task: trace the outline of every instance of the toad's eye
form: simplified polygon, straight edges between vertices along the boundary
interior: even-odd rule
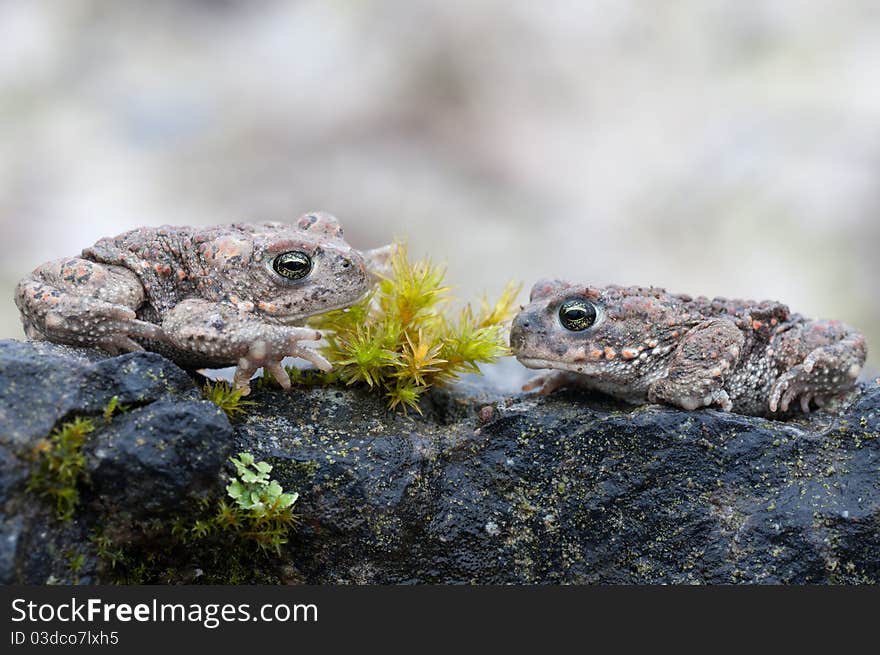
[[[304,278],[311,272],[313,264],[311,258],[303,252],[299,251],[289,251],[279,254],[273,261],[272,266],[274,271],[281,276],[291,280],[298,280]]]
[[[559,317],[562,324],[567,330],[574,331],[581,331],[587,329],[595,322],[597,314],[595,306],[591,303],[584,300],[575,299],[564,302],[559,309]]]

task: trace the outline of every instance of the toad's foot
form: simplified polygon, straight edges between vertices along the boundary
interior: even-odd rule
[[[525,392],[536,391],[538,395],[548,395],[560,389],[577,386],[581,386],[578,374],[564,371],[554,371],[550,373],[537,376],[528,381],[521,389]]]
[[[684,392],[680,389],[676,390],[676,400],[674,404],[686,410],[690,411],[704,407],[709,407],[716,405],[722,410],[728,412],[732,411],[733,405],[728,393],[722,389],[701,388],[694,385],[689,392]],[[663,385],[663,380],[649,388],[648,395],[648,401],[656,403],[668,402],[668,391]],[[706,386],[712,383],[707,382]]]
[[[783,343],[789,350],[800,351],[806,354],[801,362],[792,361],[792,366],[785,368],[772,385],[768,398],[768,407],[771,412],[786,412],[794,401],[798,400],[802,411],[809,412],[812,404],[820,408],[834,401],[844,399],[857,389],[856,383],[867,354],[867,349],[864,336],[838,321],[826,321],[814,323],[810,330],[790,331],[791,336],[788,343]]]
[[[858,351],[848,347],[845,342],[815,349],[806,357],[802,363],[791,368],[778,378],[771,389],[768,399],[768,405],[771,412],[786,412],[793,401],[797,399],[803,412],[809,414],[812,404],[820,408],[831,401],[844,396],[853,389],[861,369],[862,358],[858,357]]]
[[[288,333],[286,341],[280,345],[277,340],[270,342],[259,340],[253,343],[246,354],[239,359],[234,378],[234,387],[242,391],[242,395],[248,395],[250,391],[249,381],[258,368],[264,367],[284,389],[291,389],[291,384],[289,375],[282,365],[283,358],[288,356],[305,359],[322,371],[332,371],[332,365],[316,351],[299,342],[304,341],[316,341],[321,339],[321,333],[307,328],[285,328]]]
[[[302,357],[322,370],[331,370],[330,363],[313,350],[303,345],[302,341],[319,341],[322,334],[314,329],[265,322],[261,316],[250,312],[243,312],[228,303],[218,303],[197,299],[189,299],[180,303],[164,317],[162,328],[166,341],[176,348],[201,355],[209,361],[232,361],[238,363],[234,378],[234,386],[246,395],[250,392],[249,380],[258,368],[263,367],[287,390],[291,385],[289,377],[281,363],[284,357]]]
[[[772,387],[768,400],[770,412],[787,412],[791,403],[798,398],[801,409],[804,413],[809,413],[811,409],[811,402],[821,408],[830,398],[811,384],[811,376],[802,365],[797,365],[779,377]]]

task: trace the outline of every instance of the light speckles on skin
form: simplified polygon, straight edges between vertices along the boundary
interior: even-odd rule
[[[145,349],[157,351],[188,368],[237,366],[234,385],[248,393],[250,376],[262,365],[286,388],[291,384],[280,362],[285,356],[302,357],[324,371],[331,365],[313,350],[300,343],[321,339],[320,332],[296,326],[310,316],[353,304],[370,289],[374,281],[366,256],[345,243],[338,221],[328,214],[316,212],[303,215],[294,223],[237,224],[204,228],[178,227],[142,228],[101,240],[78,256],[52,261],[37,268],[17,285],[15,297],[28,338],[80,346],[96,346],[113,353]],[[291,251],[306,255],[312,266],[299,280],[281,276],[273,267],[276,256]],[[376,251],[379,262],[388,252]]]
[[[863,335],[839,321],[813,321],[791,313],[784,304],[770,301],[758,302],[671,294],[660,288],[610,286],[598,288],[557,281],[539,281],[533,288],[530,302],[514,320],[510,340],[513,353],[526,367],[557,369],[527,384],[525,390],[538,389],[544,394],[567,385],[581,385],[633,403],[664,402],[688,409],[714,405],[724,410],[757,415],[776,415],[798,406],[803,413],[853,391],[868,352]],[[597,320],[581,331],[566,330],[559,317],[560,307],[573,299],[593,304]]]

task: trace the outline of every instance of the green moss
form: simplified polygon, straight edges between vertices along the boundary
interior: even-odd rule
[[[520,286],[509,284],[494,304],[484,299],[478,311],[466,304],[453,321],[444,310],[450,301],[449,290],[444,284],[444,270],[427,261],[413,263],[408,260],[405,247],[398,244],[390,262],[391,274],[381,279],[373,293],[353,307],[328,313],[312,319],[309,324],[325,333],[327,344],[321,351],[334,366],[337,378],[347,384],[361,384],[377,390],[387,398],[389,406],[419,411],[418,400],[429,387],[450,382],[465,373],[479,373],[479,363],[492,363],[508,353],[506,323],[512,316]]]
[[[212,402],[225,412],[231,421],[242,416],[246,413],[246,407],[253,405],[254,401],[243,400],[243,390],[234,388],[228,383],[224,381],[220,381],[213,383],[207,382],[203,389],[203,395],[205,399]]]
[[[237,473],[226,488],[227,499],[205,498],[170,520],[135,521],[125,520],[106,526],[92,537],[95,551],[102,565],[103,575],[123,584],[172,583],[196,582],[214,584],[278,583],[279,554],[298,518],[292,509],[298,497],[296,493],[286,493],[277,482],[269,477],[272,467],[264,462],[256,462],[250,453],[242,453],[236,458],[231,458]],[[192,563],[192,568],[180,569],[179,562]]]
[[[67,549],[63,554],[66,559],[71,578],[71,582],[74,584],[79,584],[79,574],[82,570],[86,562],[86,557],[84,554],[73,549]]]
[[[93,420],[86,418],[77,417],[72,421],[64,423],[61,427],[52,432],[48,438],[40,441],[34,448],[35,465],[28,484],[28,491],[37,492],[53,501],[57,518],[62,521],[69,521],[73,516],[79,501],[78,485],[85,476],[85,457],[82,452],[82,447],[88,434],[95,430]]]
[[[339,382],[340,377],[337,371],[325,372],[313,369],[301,370],[294,366],[286,366],[285,369],[293,385],[307,387],[328,386]],[[280,386],[272,375],[264,369],[263,374],[251,383],[253,388],[257,390],[268,389],[278,389]]]
[[[104,408],[103,415],[105,422],[110,422],[116,412],[125,412],[129,410],[129,406],[121,404],[119,401],[119,397],[114,395]]]
[[[124,561],[126,556],[122,548],[118,546],[115,541],[101,530],[98,530],[92,537],[91,541],[95,549],[96,556],[108,567],[112,570],[116,568],[117,564]]]

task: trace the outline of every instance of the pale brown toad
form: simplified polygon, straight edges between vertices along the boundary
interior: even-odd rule
[[[236,366],[234,385],[248,393],[250,376],[262,365],[287,389],[291,383],[280,362],[285,356],[302,357],[321,369],[329,371],[330,363],[302,343],[321,339],[320,332],[301,326],[307,317],[353,304],[373,286],[374,278],[367,265],[372,256],[379,262],[387,249],[361,253],[344,241],[340,224],[329,213],[307,213],[295,221],[201,227],[142,228],[99,241],[76,256],[44,263],[19,283],[14,296],[28,337],[67,344],[99,347],[113,353],[146,349],[162,353],[180,365],[191,368]]]

